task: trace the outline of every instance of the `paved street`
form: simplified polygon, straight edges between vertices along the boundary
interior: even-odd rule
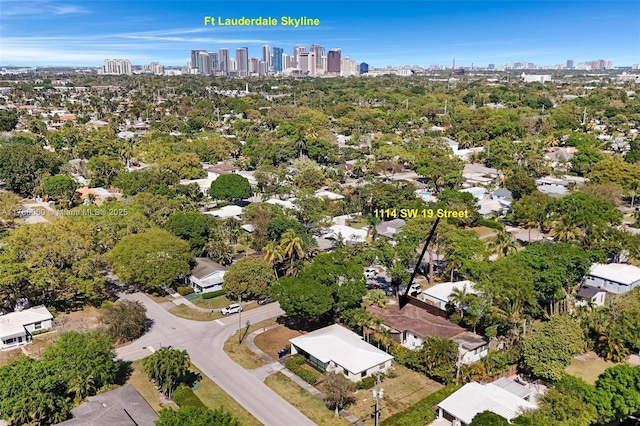
[[[167,312],[163,308],[141,293],[121,296],[125,299],[140,301],[147,307],[147,317],[154,321],[152,329],[137,341],[117,350],[118,358],[131,361],[143,358],[162,346],[170,346],[174,348],[187,350],[192,362],[207,376],[214,381],[261,422],[267,426],[310,426],[315,424],[269,388],[253,374],[233,362],[223,351],[223,346],[228,337],[238,329],[238,314],[218,320],[209,322],[192,321],[179,318]],[[271,304],[242,313],[242,326],[248,321],[254,323],[283,314],[279,304]]]

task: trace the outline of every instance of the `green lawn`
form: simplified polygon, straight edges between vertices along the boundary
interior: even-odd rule
[[[219,310],[215,312],[202,312],[194,310],[185,305],[179,305],[174,307],[169,310],[170,313],[178,317],[190,320],[201,321],[210,321],[218,319],[223,317]]]
[[[204,377],[198,383],[197,389],[193,390],[197,397],[209,408],[214,409],[221,407],[230,412],[239,419],[243,426],[259,426],[262,424],[236,401],[209,378],[203,375],[201,371],[196,367],[191,365],[190,369]]]
[[[594,384],[600,374],[606,369],[619,364],[604,360],[593,353],[588,353],[573,359],[570,365],[565,369],[566,373],[583,379],[588,383]]]
[[[199,298],[191,301],[197,306],[207,309],[220,309],[232,303],[234,303],[225,297],[227,296],[222,295],[222,296],[215,297],[210,299]]]
[[[334,417],[334,412],[326,407],[326,405],[290,379],[282,373],[278,372],[267,377],[265,381],[266,385],[290,403],[315,423],[322,426],[333,426],[350,425],[350,422],[341,417]]]
[[[142,396],[156,412],[160,411],[162,407],[160,408],[158,392],[154,384],[149,379],[142,369],[142,360],[137,360],[132,363],[132,373],[127,382],[127,383],[132,385]]]
[[[245,369],[250,369],[257,368],[264,365],[264,361],[246,346],[246,339],[241,343],[239,343],[238,335],[236,331],[225,343],[224,348],[225,353],[235,362]],[[247,336],[254,331],[264,327],[267,327],[276,323],[276,319],[272,318],[251,325],[246,333]],[[245,329],[243,328],[242,332],[245,333]]]

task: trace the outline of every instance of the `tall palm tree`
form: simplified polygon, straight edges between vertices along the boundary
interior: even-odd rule
[[[517,243],[513,239],[512,235],[505,230],[502,229],[497,231],[496,235],[493,240],[489,242],[489,249],[500,258],[506,256],[510,253],[517,250]]]
[[[583,230],[574,224],[571,219],[568,215],[564,215],[557,220],[552,223],[551,228],[551,234],[556,240],[564,242],[574,241],[583,236],[584,234]]]
[[[284,258],[280,245],[278,245],[276,241],[272,239],[266,246],[262,248],[264,255],[263,260],[268,262],[272,264],[273,266],[276,279],[279,279],[277,268],[277,264],[283,262]]]
[[[280,245],[283,255],[290,260],[290,268],[291,268],[295,259],[303,259],[305,254],[303,247],[303,240],[297,235],[293,229],[289,229],[284,233],[282,234],[281,239]]]
[[[475,297],[475,295],[469,293],[466,285],[461,288],[454,288],[449,297],[449,301],[451,304],[456,306],[456,313],[457,311],[462,319],[465,311],[464,307],[469,305],[470,301],[470,297]]]

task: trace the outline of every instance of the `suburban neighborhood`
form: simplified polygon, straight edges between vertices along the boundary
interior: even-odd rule
[[[261,61],[239,48],[236,61],[225,47],[216,52],[192,50],[188,66],[132,65],[129,60],[105,60],[103,67],[0,67],[0,425],[281,426],[327,425],[332,426],[628,426],[640,424],[640,95],[638,66],[616,68],[603,60],[544,68],[528,62],[497,66],[374,67],[318,45],[294,47],[293,56],[264,42]]]

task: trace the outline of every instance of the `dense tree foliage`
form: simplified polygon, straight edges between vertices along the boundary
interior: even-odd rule
[[[134,340],[142,336],[146,329],[147,320],[146,313],[146,309],[141,302],[124,300],[116,303],[104,312],[102,317],[102,321],[106,326],[107,332],[116,343],[120,343]]]
[[[236,201],[245,199],[251,197],[252,191],[248,180],[243,176],[231,173],[233,174],[225,174],[220,176],[215,180],[213,181],[209,190],[209,195],[213,198],[217,200]]]
[[[231,266],[224,276],[224,287],[227,295],[232,301],[241,296],[243,300],[261,299],[267,295],[271,286],[275,281],[274,271],[269,263],[263,260],[247,257],[239,260]]]
[[[160,411],[159,418],[155,423],[156,426],[239,426],[242,424],[233,415],[222,408],[213,410],[204,408],[186,407],[182,407],[177,410],[169,409],[164,409]]]
[[[31,195],[44,176],[57,174],[61,165],[61,161],[57,155],[48,151],[43,150],[38,146],[23,144],[0,145],[0,179],[4,180],[8,188],[21,195]]]
[[[156,385],[160,391],[170,398],[183,377],[187,374],[190,363],[189,356],[186,351],[174,349],[169,346],[158,348],[154,353],[143,360],[143,370]]]

